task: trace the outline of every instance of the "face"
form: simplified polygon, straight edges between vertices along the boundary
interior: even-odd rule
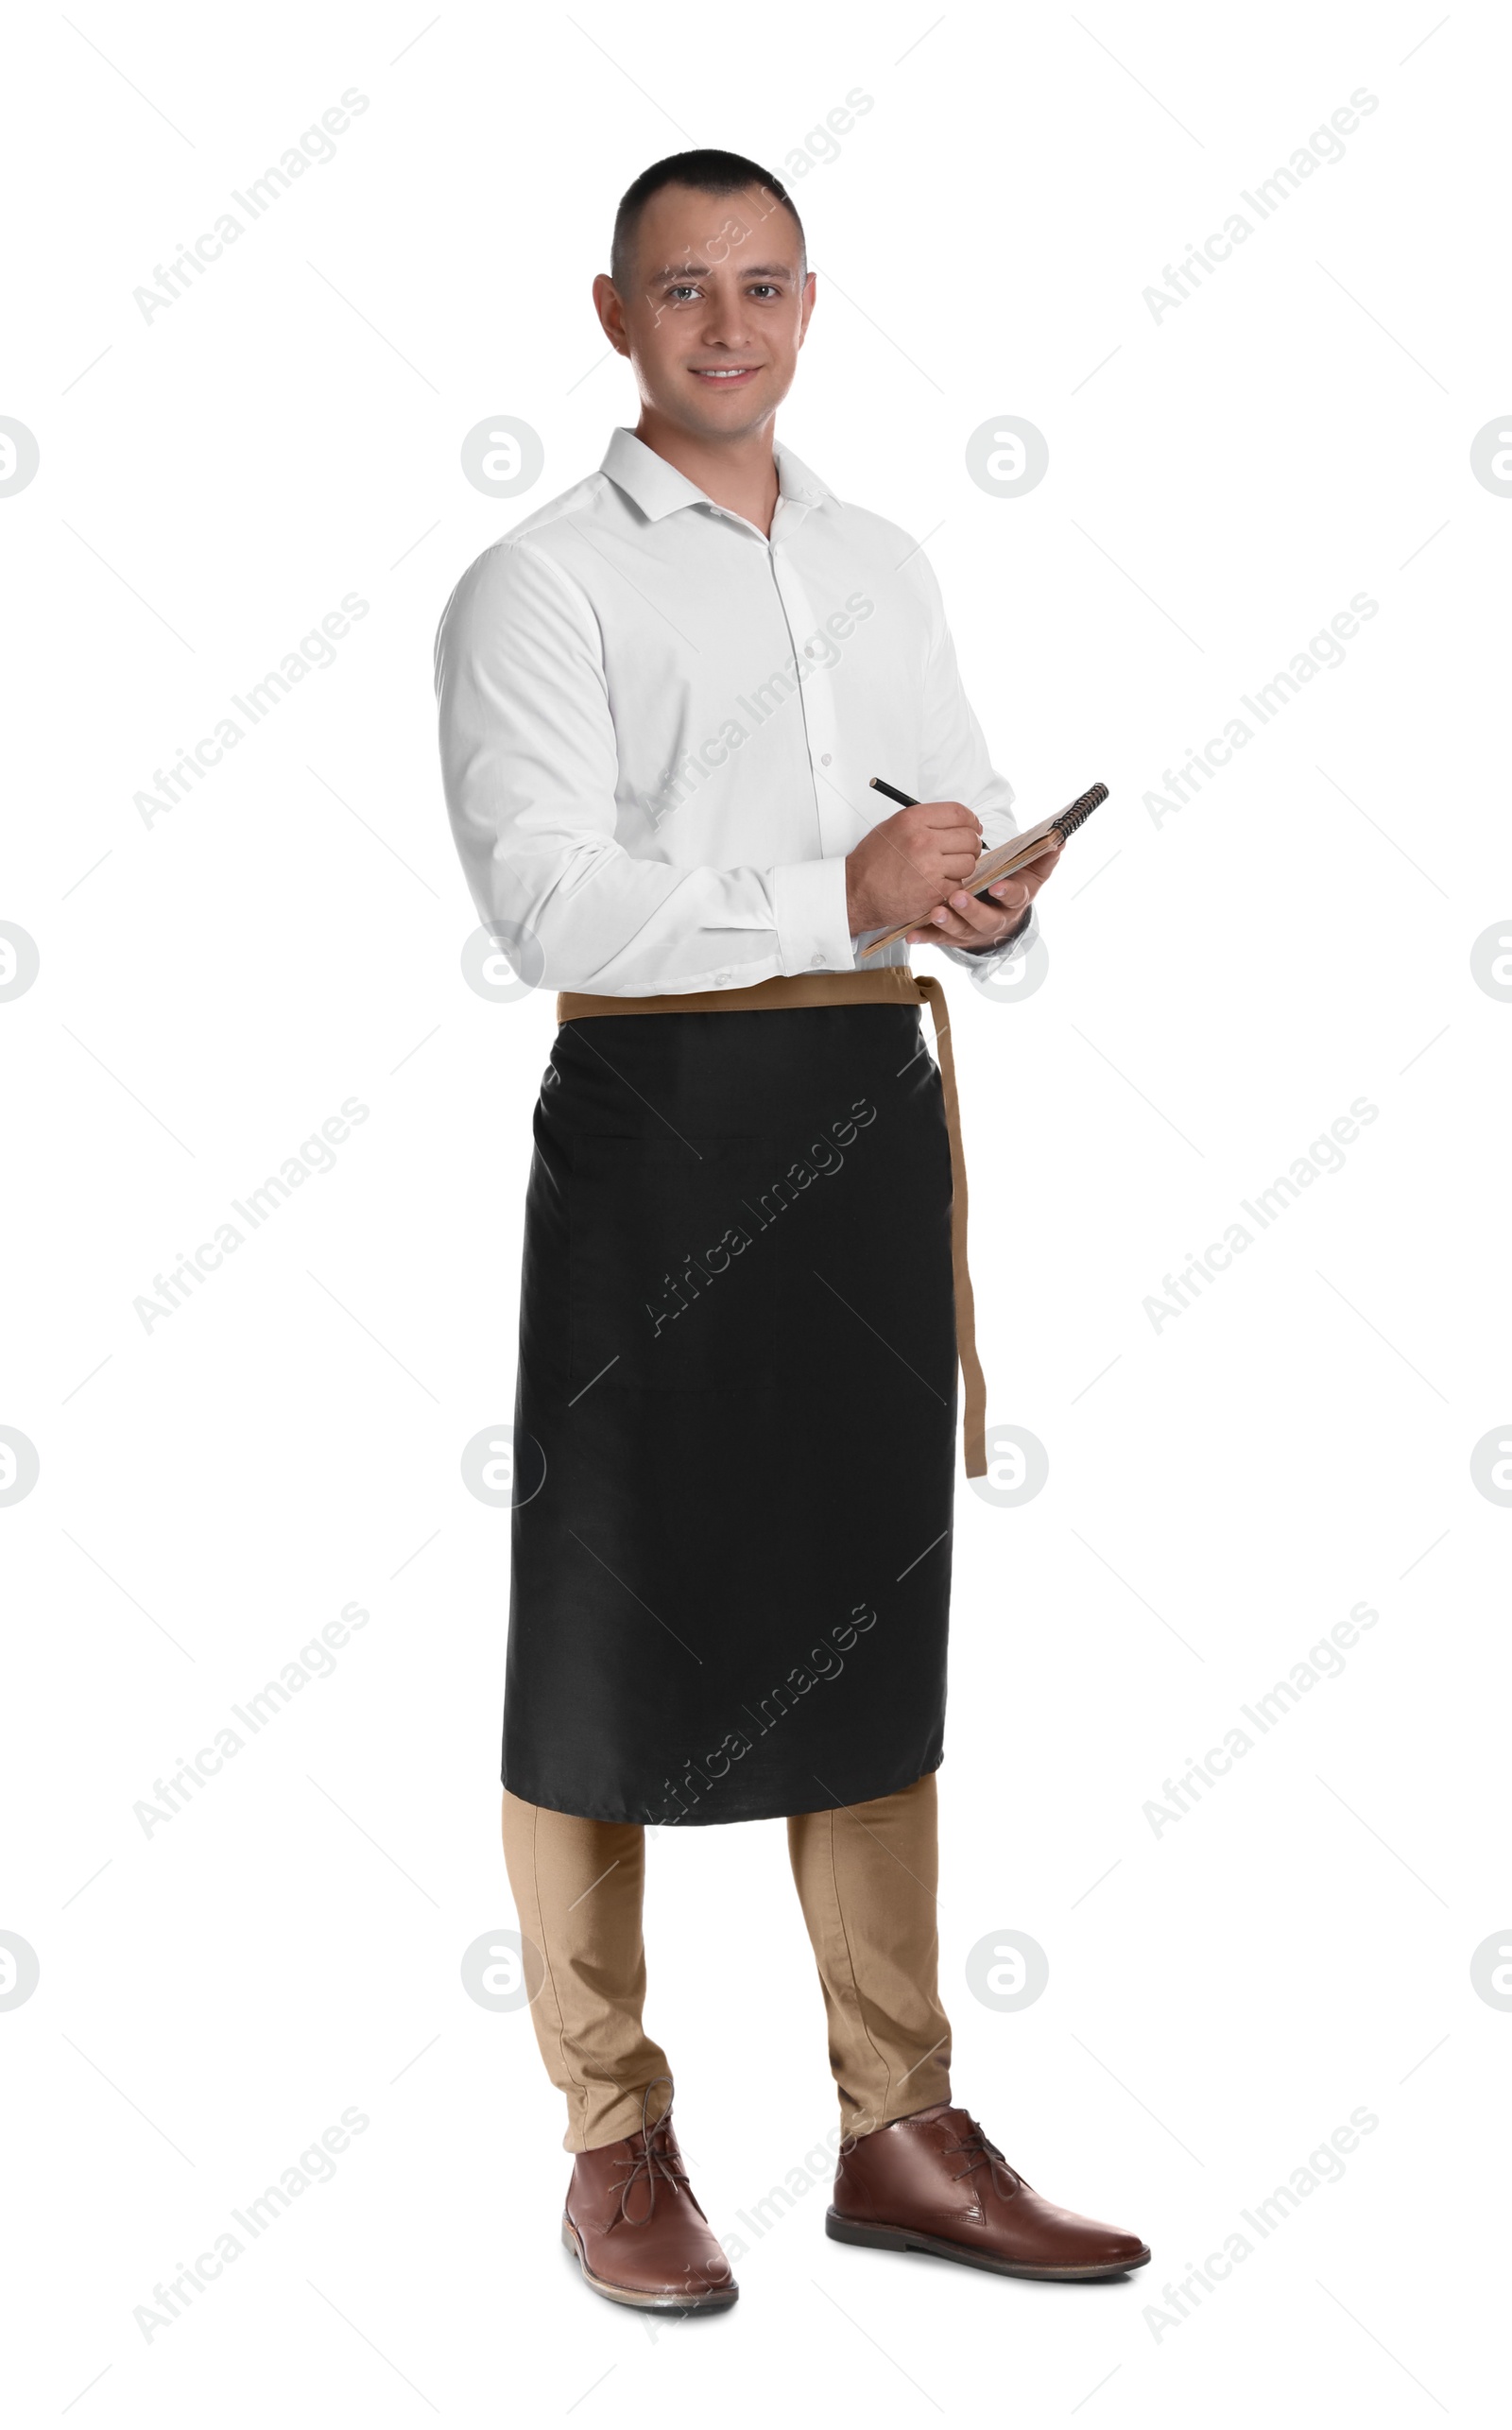
[[[594,302],[610,341],[632,361],[643,402],[690,435],[715,439],[744,437],[768,421],[790,388],[814,301],[815,274],[801,272],[799,238],[790,212],[766,190],[758,186],[729,197],[673,184],[654,194],[641,215],[634,287],[623,298],[603,274],[594,281]]]

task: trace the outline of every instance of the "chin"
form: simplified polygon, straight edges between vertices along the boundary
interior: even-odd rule
[[[747,391],[746,399],[746,409],[737,413],[729,405],[722,410],[718,408],[699,410],[700,401],[696,396],[686,404],[680,418],[690,426],[713,435],[729,436],[758,428],[770,418],[771,407],[767,405],[758,403]]]

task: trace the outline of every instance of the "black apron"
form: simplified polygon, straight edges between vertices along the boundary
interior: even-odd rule
[[[715,1824],[850,1805],[904,1788],[942,1761],[957,1385],[952,1154],[940,1073],[925,1047],[918,1003],[837,1001],[796,1008],[675,1010],[563,1020],[536,1108],[523,1254],[503,1783],[516,1797],[566,1813],[618,1822]]]

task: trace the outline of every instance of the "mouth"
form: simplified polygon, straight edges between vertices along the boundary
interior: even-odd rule
[[[747,384],[756,377],[762,366],[747,365],[741,367],[689,367],[693,376],[708,387],[737,388]]]

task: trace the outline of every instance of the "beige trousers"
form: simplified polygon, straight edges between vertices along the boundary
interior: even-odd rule
[[[846,2134],[861,2134],[949,2097],[950,2026],[936,1994],[936,1777],[930,1773],[901,1792],[858,1805],[791,1817],[787,1825],[791,1866],[823,1990],[831,2064]],[[567,2102],[566,2149],[595,2149],[639,2128],[645,2087],[672,2072],[662,2047],[646,2036],[641,2018],[647,1976],[642,1925],[644,1829],[574,1817],[528,1803],[503,1792],[503,1848],[523,1937],[534,2025],[546,2070]],[[671,2096],[658,2086],[646,2111],[655,2120]]]

